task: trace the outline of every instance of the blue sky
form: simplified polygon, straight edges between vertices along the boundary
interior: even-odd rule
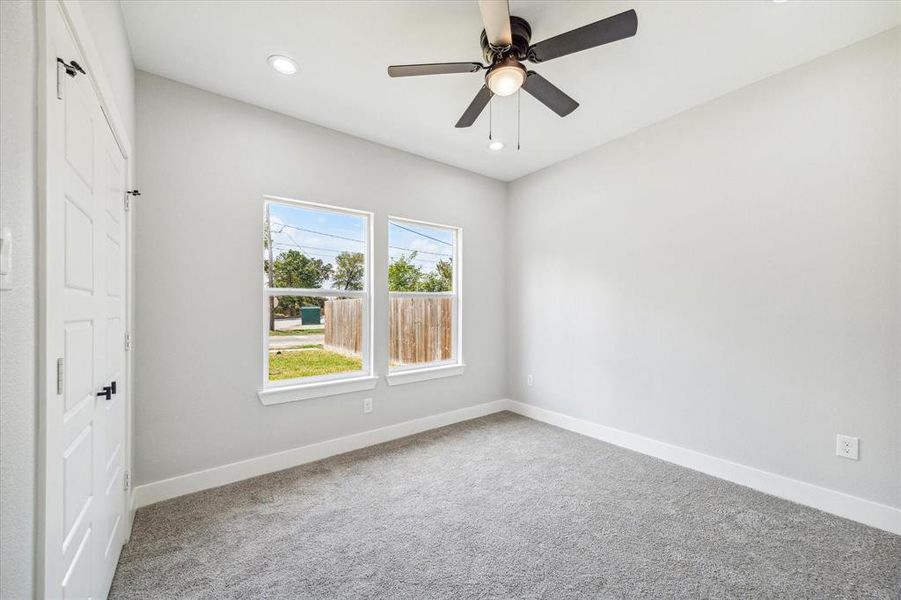
[[[270,203],[270,214],[274,255],[296,248],[311,257],[333,264],[338,252],[362,252],[364,248],[364,219],[355,215],[335,213],[283,204]],[[415,261],[425,272],[434,271],[437,260],[449,260],[453,251],[453,233],[449,230],[401,221],[395,224],[389,224],[389,256],[392,260],[403,254],[409,255],[414,251],[418,251]]]
[[[392,260],[402,255],[409,255],[414,251],[418,252],[414,262],[426,272],[434,271],[436,263],[440,260],[450,260],[453,253],[453,232],[446,229],[430,227],[423,225],[400,221],[396,223],[389,222],[388,234],[389,238],[389,256]]]

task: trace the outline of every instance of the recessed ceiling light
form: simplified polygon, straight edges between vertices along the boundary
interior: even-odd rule
[[[278,72],[285,75],[294,75],[297,71],[297,66],[295,62],[288,57],[281,55],[270,55],[267,60],[272,67]]]
[[[488,148],[493,151],[498,151],[503,149],[504,147],[504,143],[500,141],[494,140],[496,141],[492,141],[488,144]]]
[[[789,0],[772,0],[774,4],[775,3],[785,3]]]

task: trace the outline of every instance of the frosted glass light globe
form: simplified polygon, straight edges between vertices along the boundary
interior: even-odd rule
[[[495,94],[499,96],[507,96],[511,95],[520,89],[525,80],[526,74],[524,70],[521,66],[505,65],[493,69],[488,75],[487,84],[490,90]]]

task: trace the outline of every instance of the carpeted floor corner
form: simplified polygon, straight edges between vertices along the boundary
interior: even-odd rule
[[[109,598],[147,599],[444,598],[901,598],[901,537],[833,516],[516,415],[500,413],[246,481],[149,506],[138,511],[131,540],[123,552]]]

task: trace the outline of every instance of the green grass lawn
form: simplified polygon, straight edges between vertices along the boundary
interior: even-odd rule
[[[301,351],[293,352],[269,352],[269,377],[270,381],[307,377],[358,370],[362,368],[362,360],[321,349],[309,349]]]
[[[309,329],[280,330],[269,330],[269,336],[297,336],[323,334],[324,332],[324,326],[323,328]]]

